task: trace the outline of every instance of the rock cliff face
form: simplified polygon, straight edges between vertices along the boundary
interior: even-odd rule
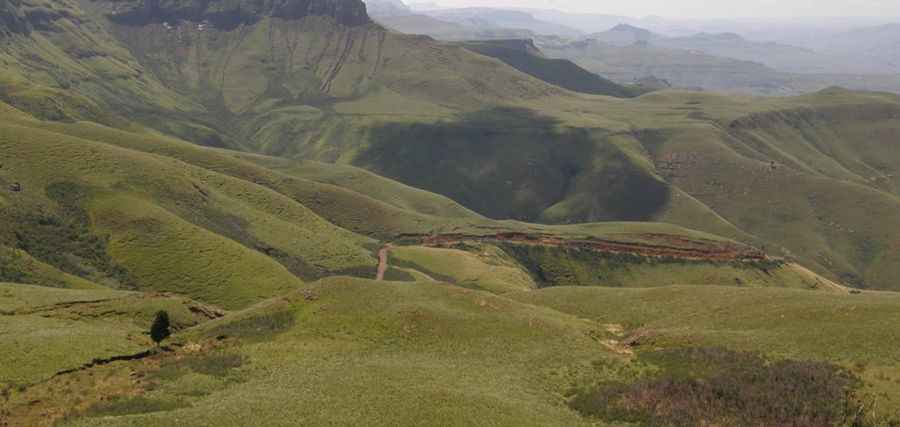
[[[21,9],[21,5],[19,0],[0,0],[0,39],[15,34],[30,34],[31,28]]]
[[[365,5],[361,0],[264,0],[260,1],[244,0],[235,1],[215,0],[128,0],[123,2],[110,3],[109,18],[118,24],[127,25],[142,25],[167,22],[173,23],[178,21],[207,22],[217,28],[228,30],[243,24],[254,24],[266,15],[284,19],[299,19],[309,16],[332,16],[338,24],[349,26],[363,25],[370,22]]]

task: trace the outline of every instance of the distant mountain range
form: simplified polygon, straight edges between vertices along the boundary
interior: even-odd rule
[[[752,97],[673,89],[648,92],[603,78],[579,65],[603,68],[620,80],[651,72],[684,85],[784,94],[839,79],[831,76],[788,74],[759,63],[658,44],[678,38],[630,23],[593,36],[548,34],[574,28],[520,11],[465,10],[425,16],[396,1],[324,0],[0,0],[0,397],[0,427],[23,426],[465,426],[729,425],[888,426],[900,423],[900,327],[900,206],[900,95],[831,89],[795,97]],[[453,42],[386,29],[377,22],[404,22],[432,34],[528,33],[529,39]],[[711,46],[742,45],[740,37],[697,36]],[[641,83],[665,88],[662,78],[639,78]]]
[[[856,57],[853,49],[824,49],[820,51],[774,42],[763,42],[753,41],[733,32],[719,33],[699,33],[688,36],[670,37],[627,24],[621,24],[607,31],[591,34],[588,38],[619,46],[626,46],[638,43],[649,43],[657,47],[663,48],[687,50],[720,57],[757,62],[782,72],[809,74],[829,73],[834,74],[886,74],[897,73],[900,69],[895,64],[871,56],[862,60]],[[875,43],[852,41],[852,45],[872,45]],[[840,46],[836,41],[829,46]]]
[[[857,19],[785,22],[750,25],[749,21],[676,21],[658,17],[634,18],[613,15],[575,14],[552,10],[530,9],[469,8],[409,7],[398,0],[367,0],[376,21],[398,32],[427,35],[441,40],[458,41],[534,39],[537,47],[552,58],[569,60],[592,72],[626,85],[645,79],[665,81],[677,87],[763,95],[785,95],[805,93],[833,86],[855,89],[900,92],[900,23],[849,30],[852,26],[879,22],[875,19]],[[763,37],[751,29],[766,25],[773,29],[772,36],[802,42],[803,46],[777,41],[761,41],[747,36]],[[820,35],[819,39],[799,37],[804,29]]]

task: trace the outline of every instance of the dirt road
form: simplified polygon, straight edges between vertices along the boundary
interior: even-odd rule
[[[384,276],[388,268],[388,262],[390,249],[393,247],[389,244],[387,244],[379,250],[378,255],[379,261],[377,271],[376,280],[380,281],[384,280]]]

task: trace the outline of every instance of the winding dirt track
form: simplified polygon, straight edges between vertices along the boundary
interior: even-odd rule
[[[378,265],[376,279],[378,281],[384,281],[384,276],[388,268],[389,251],[393,247],[389,244],[381,248],[378,253],[379,262]]]

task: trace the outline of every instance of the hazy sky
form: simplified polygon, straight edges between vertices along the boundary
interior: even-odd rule
[[[900,16],[900,0],[408,0],[411,2],[420,1],[437,3],[445,7],[476,6],[495,6],[549,8],[579,12],[593,12],[632,16],[659,15],[669,17],[697,18],[758,17],[814,17],[869,16],[873,17]]]

